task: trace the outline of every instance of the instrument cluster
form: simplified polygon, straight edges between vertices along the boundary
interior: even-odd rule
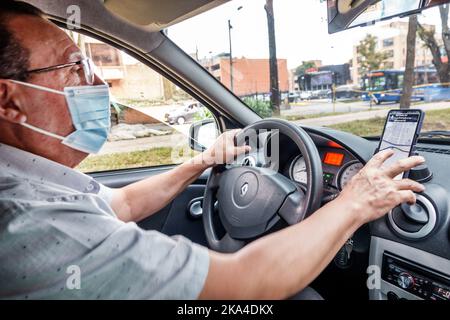
[[[326,146],[319,146],[318,148],[322,161],[324,190],[334,193],[342,191],[351,179],[363,168],[363,164],[342,147],[334,143],[330,143]],[[294,181],[305,186],[308,182],[307,171],[305,160],[301,154],[297,154],[288,161],[287,175]]]

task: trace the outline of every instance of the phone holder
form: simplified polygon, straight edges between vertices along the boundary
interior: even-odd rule
[[[422,183],[428,182],[433,179],[433,174],[429,168],[426,163],[423,164],[418,166],[410,170],[408,178],[415,181]],[[413,155],[419,155],[419,153],[414,151]]]

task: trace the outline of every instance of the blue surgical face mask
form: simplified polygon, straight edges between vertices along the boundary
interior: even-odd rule
[[[64,92],[20,81],[10,80],[13,82],[36,89],[45,91],[65,96],[68,107],[70,112],[73,125],[76,130],[65,137],[52,133],[40,128],[38,128],[27,123],[22,123],[22,125],[32,130],[57,139],[62,140],[62,143],[74,149],[87,153],[98,153],[106,141],[110,130],[110,97],[108,85],[69,87],[64,88]]]

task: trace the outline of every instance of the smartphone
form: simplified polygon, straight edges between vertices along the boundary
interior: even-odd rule
[[[388,114],[379,146],[376,152],[379,152],[388,149],[392,149],[395,154],[384,163],[384,167],[388,167],[397,161],[409,157],[415,153],[415,146],[419,137],[425,115],[425,113],[420,110],[407,109],[403,110],[391,110]],[[408,177],[409,172],[402,173],[393,179],[398,180]]]

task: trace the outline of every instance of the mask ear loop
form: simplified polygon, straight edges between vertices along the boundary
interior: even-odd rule
[[[44,135],[51,136],[49,137],[55,138],[60,140],[64,140],[66,138],[61,136],[50,132],[39,128],[31,125],[27,123],[21,123],[21,125],[31,130],[35,131]]]
[[[15,80],[9,80],[12,82],[21,85],[29,87],[34,89],[46,91],[52,93],[61,95],[65,96],[66,95],[65,92],[45,87],[38,85],[28,83]]]
[[[56,94],[65,96],[66,94],[63,92],[49,88],[37,85],[19,81],[15,80],[9,80],[12,82],[21,85],[29,87],[33,89],[41,90]],[[29,129],[42,134],[45,135],[49,136],[56,139],[63,140],[66,138],[39,128],[31,125],[25,122],[26,123],[21,123],[21,125]]]

